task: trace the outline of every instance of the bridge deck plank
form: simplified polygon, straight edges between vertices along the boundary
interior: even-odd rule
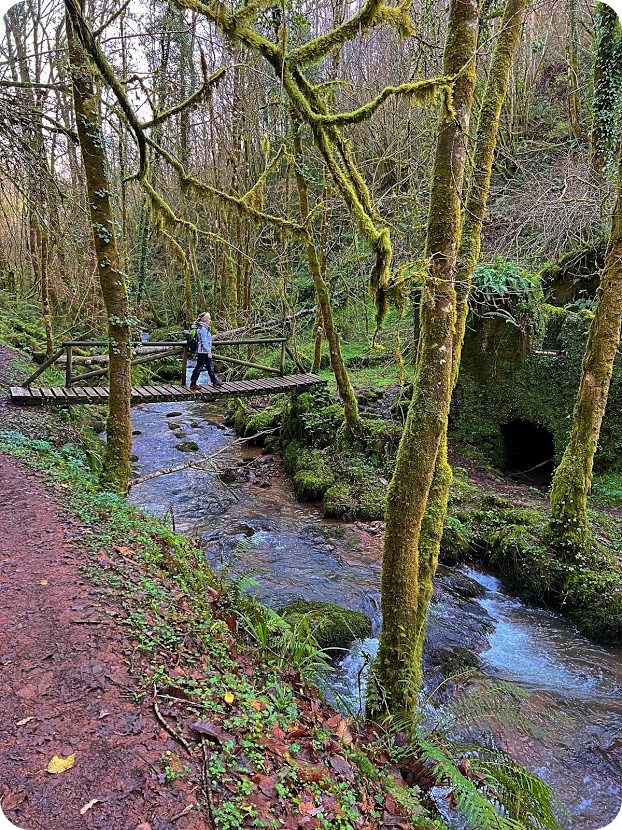
[[[209,385],[201,386],[200,391],[193,392],[187,387],[174,384],[139,386],[132,388],[132,404],[166,401],[185,400],[192,398],[201,400],[231,396],[241,396],[285,393],[297,388],[306,388],[327,382],[315,374],[303,374],[264,378],[242,381],[225,382],[222,387],[216,388]],[[27,404],[43,403],[100,404],[108,400],[109,390],[105,387],[73,386],[68,388],[64,387],[10,387],[10,395],[13,402]]]

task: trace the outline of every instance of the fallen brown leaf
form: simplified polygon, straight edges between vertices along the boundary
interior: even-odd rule
[[[334,771],[344,776],[347,780],[352,781],[354,780],[354,773],[348,761],[342,755],[335,755],[331,757],[329,762]]]
[[[26,792],[23,790],[15,790],[17,791],[10,792],[2,798],[1,802],[3,810],[10,811],[16,810],[26,797]]]
[[[205,721],[198,721],[190,725],[192,730],[209,738],[221,744],[223,744],[229,741],[235,741],[235,736],[225,732],[218,726]]]

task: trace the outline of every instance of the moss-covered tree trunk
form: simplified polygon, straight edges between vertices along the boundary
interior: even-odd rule
[[[369,700],[371,713],[415,708],[421,683],[419,545],[422,524],[439,452],[445,440],[452,387],[452,354],[456,311],[455,272],[460,230],[460,198],[466,153],[464,134],[468,126],[475,83],[475,58],[478,34],[478,0],[452,0],[444,54],[444,75],[457,74],[466,66],[454,86],[454,113],[442,112],[432,176],[426,248],[429,264],[421,300],[421,329],[413,395],[398,452],[395,471],[388,492],[382,574],[382,629]]]
[[[125,274],[120,270],[116,240],[114,215],[111,202],[111,187],[106,168],[105,151],[97,93],[86,54],[79,41],[72,24],[72,0],[68,0],[66,19],[76,121],[84,167],[90,216],[98,274],[107,315],[109,346],[109,409],[106,428],[107,440],[100,480],[103,487],[122,494],[126,493],[130,472],[131,428],[130,320]]]
[[[40,279],[41,283],[40,290],[41,295],[42,315],[46,336],[46,356],[49,357],[53,354],[54,348],[52,321],[50,305],[49,257],[50,237],[49,231],[47,223],[44,220],[39,227],[40,251]]]
[[[456,284],[456,321],[452,352],[452,391],[457,381],[468,311],[468,300],[473,274],[479,258],[482,228],[488,200],[492,168],[498,137],[500,116],[507,93],[513,59],[520,37],[528,0],[508,0],[489,66],[488,75],[478,119],[472,169],[467,192],[457,259]],[[419,652],[422,651],[425,638],[427,614],[433,588],[432,580],[436,572],[452,477],[447,458],[447,437],[446,432],[441,442],[419,541],[419,601],[418,610]]]
[[[620,330],[622,319],[622,145],[619,147],[617,194],[613,213],[610,240],[597,295],[597,303],[588,336],[577,397],[573,414],[570,438],[554,476],[551,494],[551,516],[547,531],[547,540],[567,560],[580,560],[589,553],[589,527],[587,515],[587,498],[592,479],[593,464],[606,405],[614,361],[620,340]]]
[[[305,244],[307,260],[314,285],[328,345],[331,365],[336,381],[339,394],[343,404],[345,417],[348,428],[354,434],[358,433],[360,428],[360,418],[356,398],[342,356],[339,337],[334,321],[330,299],[329,287],[323,275],[319,256],[310,230],[308,227]],[[294,152],[297,163],[295,173],[300,205],[301,224],[306,225],[309,215],[309,202],[306,182],[302,170],[302,150],[298,126],[294,125]]]

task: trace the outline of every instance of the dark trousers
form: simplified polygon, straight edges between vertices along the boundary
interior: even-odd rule
[[[196,385],[198,381],[201,372],[207,370],[212,384],[215,384],[218,379],[215,370],[213,360],[204,353],[198,353],[196,366],[191,374],[190,385]]]

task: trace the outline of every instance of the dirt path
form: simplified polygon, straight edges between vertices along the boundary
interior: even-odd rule
[[[501,473],[497,473],[460,454],[450,450],[449,455],[449,460],[453,468],[462,468],[467,472],[469,483],[476,486],[483,493],[489,493],[506,499],[518,507],[534,507],[548,513],[548,499],[545,491],[538,492],[537,488],[516,482]]]
[[[68,515],[33,472],[15,460],[0,455],[0,668],[0,795],[5,815],[20,828],[53,830],[202,830],[207,826],[191,807],[198,798],[182,780],[166,785],[162,779],[161,754],[179,748],[157,722],[149,700],[135,701],[136,683],[128,671],[134,645],[111,617],[115,610],[79,572],[87,557],[73,537],[81,530],[77,519]],[[74,767],[56,776],[45,771],[53,756],[75,756]]]

